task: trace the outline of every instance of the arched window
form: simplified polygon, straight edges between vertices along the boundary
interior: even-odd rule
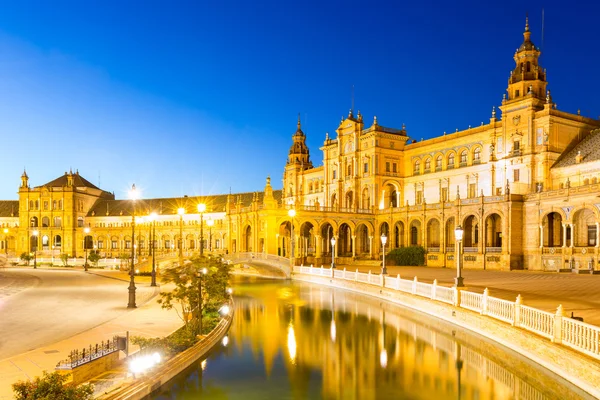
[[[478,164],[481,163],[481,148],[477,147],[474,151],[473,156],[473,162],[474,164]]]
[[[48,217],[47,216],[43,216],[45,217],[42,217],[42,227],[49,227],[50,221]]]
[[[584,185],[589,185],[590,182],[588,178],[584,179]]]
[[[33,200],[30,200],[29,203],[29,209],[32,210],[34,209],[34,204]]]
[[[416,175],[420,174],[420,160],[416,160],[414,163],[414,167],[413,171],[414,175]]]
[[[593,177],[591,182],[592,184],[596,184],[597,182],[597,178],[595,177]]]
[[[464,150],[460,153],[460,166],[466,166],[467,164],[467,152],[468,151]]]
[[[428,157],[425,161],[424,168],[425,166],[425,172],[430,172],[431,166],[431,159],[429,158]]]
[[[448,157],[448,168],[454,168],[455,166],[455,157],[454,153],[451,153]]]
[[[59,210],[62,210],[63,208],[63,200],[61,200],[63,199],[59,200],[59,204],[58,206]]]
[[[54,241],[53,246],[56,247],[60,248],[62,242],[61,237],[60,235],[56,235],[54,238]]]
[[[31,217],[30,222],[30,227],[38,227],[38,218],[34,216],[35,217]]]
[[[436,159],[436,171],[441,171],[442,167],[442,156],[440,155],[438,155]]]

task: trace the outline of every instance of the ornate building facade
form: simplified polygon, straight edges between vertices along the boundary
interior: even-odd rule
[[[284,169],[282,191],[272,190],[269,177],[263,192],[134,201],[115,199],[113,195],[96,187],[73,172],[44,185],[30,189],[27,174],[23,174],[18,201],[0,201],[0,220],[5,240],[0,247],[18,253],[37,247],[40,251],[82,255],[86,227],[90,228],[89,243],[109,258],[130,250],[132,215],[145,216],[156,211],[157,219],[136,221],[139,230],[134,242],[140,255],[148,251],[153,225],[157,250],[167,253],[181,246],[186,253],[197,251],[202,240],[205,249],[215,252],[260,252],[288,257],[293,243],[295,264],[330,264],[332,256],[345,265],[357,260],[379,260],[382,252],[381,234],[388,238],[385,250],[414,245],[425,247],[427,266],[454,267],[455,255],[454,229],[458,224],[464,228],[463,253],[466,268],[559,270],[598,268],[599,257],[600,185],[600,121],[558,110],[547,88],[547,73],[539,63],[540,51],[531,40],[529,28],[526,23],[523,42],[514,54],[515,65],[498,113],[493,106],[489,123],[424,141],[411,140],[405,127],[398,129],[381,126],[375,117],[368,127],[360,113],[351,113],[338,125],[335,138],[326,137],[322,147],[323,165],[314,167],[299,120]],[[207,211],[201,214],[196,210],[199,203],[207,203]],[[296,215],[287,214],[292,207]],[[176,212],[184,207],[183,216]]]

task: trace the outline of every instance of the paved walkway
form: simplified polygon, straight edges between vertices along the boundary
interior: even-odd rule
[[[127,330],[132,335],[151,337],[161,337],[169,334],[181,326],[182,322],[174,310],[166,311],[157,302],[158,287],[151,298],[137,298],[138,308],[126,312],[126,302],[123,307],[125,312],[120,316],[108,322],[88,330],[68,339],[12,357],[0,361],[0,400],[13,399],[12,384],[17,381],[41,376],[43,371],[52,372],[58,362],[67,358],[71,350],[83,348],[110,339],[115,335],[125,335]],[[92,273],[128,281],[128,274],[116,271],[89,270]],[[116,381],[126,379],[124,374],[113,374],[111,379],[103,379],[104,383],[114,384]],[[136,277],[137,287],[149,285],[149,277]],[[102,390],[102,385],[98,385],[97,390]],[[68,323],[68,321],[57,321],[57,323]]]
[[[562,304],[566,316],[571,316],[571,312],[584,318],[584,322],[600,326],[600,275],[547,272],[524,271],[463,270],[462,273],[467,290],[480,293],[487,287],[491,296],[512,301],[520,294],[525,305],[533,307],[550,312],[555,312],[558,305]],[[389,275],[394,277],[400,274],[402,279],[413,279],[416,275],[418,280],[429,283],[436,279],[440,285],[453,286],[456,269],[429,267],[398,267],[392,266],[387,268]],[[377,267],[366,267],[358,266],[359,272],[370,272],[378,274],[382,271]],[[358,267],[352,266],[337,265],[338,269],[346,268],[350,271],[355,271]]]

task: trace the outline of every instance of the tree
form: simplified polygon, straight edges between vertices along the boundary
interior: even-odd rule
[[[63,252],[60,256],[60,258],[63,263],[63,264],[65,267],[68,266],[68,258],[69,258],[68,254],[64,253]]]
[[[92,399],[94,391],[92,384],[85,384],[78,386],[72,383],[65,383],[68,379],[69,375],[58,372],[49,373],[45,370],[42,377],[37,377],[32,381],[18,381],[12,385],[16,400],[49,400],[53,399],[68,400],[85,400]]]
[[[195,338],[200,333],[199,296],[199,286],[202,286],[202,316],[211,316],[210,320],[215,320],[214,316],[220,308],[229,299],[226,291],[229,281],[230,266],[217,259],[202,257],[191,258],[190,263],[174,268],[164,270],[162,276],[163,283],[174,283],[175,287],[171,292],[161,292],[159,301],[164,309],[175,309],[185,325],[187,332]],[[212,327],[202,325],[202,331],[212,329]],[[206,275],[199,272],[204,268],[208,269]]]
[[[89,253],[88,260],[97,267],[98,262],[100,259],[101,258],[99,253],[97,251],[93,251]]]
[[[30,254],[26,252],[24,252],[20,255],[20,259],[28,264],[26,265],[29,266],[30,262],[33,258],[34,257]]]

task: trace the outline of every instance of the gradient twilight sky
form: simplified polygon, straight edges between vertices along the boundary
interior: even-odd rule
[[[600,117],[599,1],[413,1],[214,1],[153,1],[147,0],[23,1],[4,4],[0,13],[0,199],[16,199],[23,167],[27,170],[31,186],[39,186],[73,169],[95,184],[123,199],[133,182],[145,198],[259,191],[263,190],[266,177],[270,174],[274,188],[280,188],[284,166],[299,112],[314,166],[322,165],[321,147],[328,131],[333,138],[341,117],[349,113],[354,85],[354,108],[362,113],[368,127],[376,114],[380,125],[399,129],[405,122],[409,136],[418,140],[489,122],[492,106],[498,106],[506,89],[515,49],[522,43],[525,17],[528,12],[533,43],[541,47],[542,7],[545,24],[541,63],[548,71],[549,88],[559,109],[596,118]]]

